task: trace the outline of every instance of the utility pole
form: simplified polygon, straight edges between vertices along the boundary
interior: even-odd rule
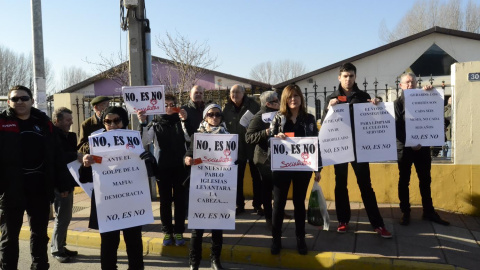
[[[40,110],[46,113],[47,112],[46,101],[46,88],[45,69],[44,60],[43,37],[42,17],[41,8],[41,0],[31,0],[32,21],[33,41],[33,66],[34,88],[34,106]]]
[[[134,8],[130,8],[128,14],[128,28],[129,50],[129,66],[130,86],[142,86],[146,85],[145,66],[145,46],[144,21],[145,17],[144,16],[145,4],[144,0],[138,0],[138,5]]]

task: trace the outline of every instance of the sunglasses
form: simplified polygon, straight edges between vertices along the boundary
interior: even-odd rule
[[[211,113],[207,113],[206,116],[211,118],[216,117],[218,118],[223,116],[222,113],[218,112],[213,112]]]
[[[31,99],[30,96],[21,96],[19,97],[11,97],[10,100],[11,101],[15,103],[19,101],[20,100],[24,102],[29,101]]]
[[[176,104],[172,103],[173,104],[165,104],[166,109],[168,107],[172,108],[176,107]]]
[[[108,125],[112,125],[112,123],[116,125],[117,125],[123,121],[119,118],[116,118],[112,120],[108,119],[104,119],[104,124]]]

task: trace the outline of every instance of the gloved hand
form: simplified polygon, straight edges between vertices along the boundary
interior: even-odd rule
[[[145,161],[145,163],[147,170],[148,177],[156,176],[155,174],[155,170],[157,166],[157,163],[155,158],[151,152],[147,151],[144,151],[140,156],[141,159]]]

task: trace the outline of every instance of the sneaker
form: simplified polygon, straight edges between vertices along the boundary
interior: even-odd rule
[[[340,222],[337,228],[337,232],[340,233],[346,233],[348,230],[348,223],[346,223]]]
[[[66,248],[64,248],[64,252],[67,256],[72,257],[79,255],[78,254],[78,252],[77,251],[73,251],[69,250]]]
[[[405,226],[409,225],[410,221],[410,213],[404,213],[401,218],[399,223],[401,223],[399,224]]]
[[[384,227],[379,227],[374,230],[377,234],[378,234],[383,238],[392,238],[392,234]]]
[[[428,220],[442,225],[447,226],[451,224],[448,221],[444,220],[439,216],[437,212],[434,212],[430,214],[426,214],[424,213],[422,217],[424,220]]]
[[[52,254],[53,258],[55,258],[58,262],[62,263],[66,263],[70,261],[70,257],[65,254],[66,253],[58,253],[56,254]]]
[[[173,244],[173,238],[171,234],[166,234],[164,237],[163,242],[163,246],[169,246]]]
[[[175,239],[175,245],[177,246],[181,246],[185,245],[185,241],[182,234],[176,234],[174,235]]]

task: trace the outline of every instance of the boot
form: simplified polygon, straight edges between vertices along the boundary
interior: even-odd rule
[[[199,270],[199,265],[190,265],[190,270]]]
[[[221,264],[220,259],[218,258],[212,258],[211,261],[211,269],[214,270],[225,269]]]
[[[273,255],[277,255],[279,254],[282,247],[281,244],[281,238],[279,237],[274,237],[272,240],[271,250],[271,254]]]
[[[298,253],[302,255],[306,255],[308,252],[307,246],[304,237],[297,237],[297,247]]]

